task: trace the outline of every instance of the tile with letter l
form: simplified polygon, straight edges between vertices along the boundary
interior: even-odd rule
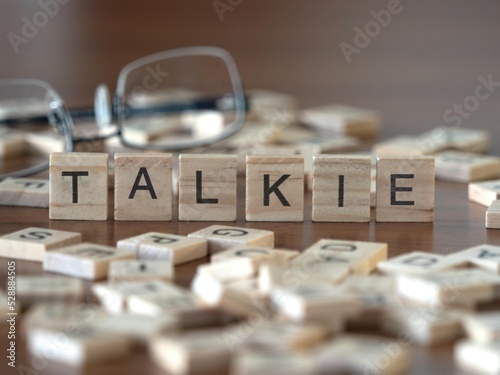
[[[248,155],[246,159],[246,221],[302,222],[304,217],[304,157],[300,156],[254,156]]]
[[[12,178],[7,178],[0,182],[0,205],[10,206],[39,207],[45,208],[49,207],[49,181],[44,179]]]
[[[50,157],[50,184],[49,219],[70,220],[106,220],[108,209],[108,154],[100,153],[52,153]]]
[[[115,201],[114,216],[115,220],[160,221],[170,221],[172,217],[172,156],[167,154],[123,153],[119,153],[114,156],[115,166]]]
[[[165,233],[153,232],[149,232],[144,234],[120,240],[117,243],[117,249],[129,251],[136,253],[137,258],[141,260],[169,261],[176,265],[182,264],[187,262],[205,257],[207,254],[207,240],[202,238],[192,238],[185,236]]]
[[[274,248],[274,233],[270,231],[240,227],[214,225],[189,234],[188,238],[196,238],[208,240],[208,250],[209,254],[212,254],[238,246],[256,246],[270,248]]]
[[[109,263],[114,260],[118,260],[135,259],[135,253],[117,250],[116,248],[90,243],[82,243],[75,245],[58,249],[47,253],[44,260],[43,267],[45,271],[59,273],[75,277],[93,280],[103,279],[107,277]]]
[[[376,222],[433,222],[434,218],[434,201],[435,179],[434,158],[427,156],[417,156],[413,157],[379,157],[377,163]]]
[[[370,156],[315,155],[313,159],[312,220],[320,222],[370,222],[371,160]]]
[[[203,155],[185,154],[179,156],[179,220],[184,221],[236,221],[237,191],[237,155]]]
[[[81,233],[63,231],[41,228],[31,227],[15,232],[0,237],[0,257],[4,257],[42,262],[47,251],[81,242]]]

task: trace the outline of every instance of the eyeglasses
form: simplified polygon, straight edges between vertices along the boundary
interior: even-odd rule
[[[120,72],[114,97],[111,102],[108,88],[104,84],[97,87],[94,100],[94,109],[67,110],[63,101],[53,88],[45,82],[32,79],[18,79],[0,80],[0,122],[4,127],[3,132],[0,124],[0,141],[3,134],[19,133],[20,129],[31,132],[43,129],[39,123],[48,123],[60,136],[64,144],[64,151],[71,152],[78,143],[95,141],[117,136],[126,148],[176,151],[203,146],[218,142],[235,133],[244,126],[246,103],[240,78],[235,61],[227,51],[214,47],[189,47],[165,51],[144,57],[127,64]],[[43,161],[37,165],[0,175],[0,180],[6,177],[21,177],[36,173],[48,168],[48,161]],[[92,134],[79,134],[72,121],[95,117],[97,131]]]

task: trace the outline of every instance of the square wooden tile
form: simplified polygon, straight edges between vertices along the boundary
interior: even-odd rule
[[[468,263],[470,265],[481,268],[485,270],[493,273],[500,274],[500,246],[498,246],[487,244],[482,244],[467,249],[450,254],[447,258],[453,259],[458,261],[461,260]]]
[[[115,154],[115,183],[115,199],[114,216],[115,220],[160,221],[170,221],[172,217],[172,156],[168,154],[124,153]]]
[[[47,251],[81,242],[81,233],[53,230],[51,229],[31,227],[15,232],[0,237],[0,256],[4,257],[42,262]]]
[[[468,199],[473,202],[480,204],[484,206],[489,207],[494,200],[500,200],[500,180],[492,180],[490,181],[479,182],[473,183],[469,183],[468,188]]]
[[[179,220],[184,221],[235,221],[237,201],[236,195],[237,181],[237,155],[207,155],[185,154],[179,156]]]
[[[371,156],[358,156],[316,155],[313,160],[312,214],[312,220],[320,222],[366,222],[370,221]]]
[[[109,282],[118,282],[126,280],[128,281],[139,280],[157,280],[174,281],[174,271],[173,264],[169,261],[152,261],[130,260],[121,260],[119,261],[114,261],[110,262],[108,272],[108,278]]]
[[[45,208],[49,207],[49,181],[44,179],[14,178],[8,178],[0,182],[0,205],[10,206],[41,207]]]
[[[247,156],[246,161],[246,221],[253,221],[302,222],[304,217],[304,158],[295,156]]]
[[[108,271],[109,263],[114,260],[136,259],[134,253],[118,250],[112,247],[89,243],[82,243],[80,244],[62,248],[46,253],[44,260],[43,267],[45,271],[53,272],[86,279],[95,280],[106,278]]]
[[[469,182],[481,180],[495,179],[500,177],[500,158],[495,156],[485,155],[454,151],[447,151],[435,154],[435,161],[436,177],[440,179],[458,182]]]
[[[403,273],[419,275],[440,272],[465,265],[465,261],[460,259],[456,259],[452,256],[445,256],[438,254],[429,253],[418,251],[413,251],[397,256],[393,257],[387,260],[379,262],[377,265],[378,270],[387,274],[394,274]]]
[[[416,157],[379,157],[377,163],[376,221],[381,222],[432,222],[434,219],[434,189],[435,185],[434,168],[434,161],[433,157],[420,156]]]
[[[187,262],[205,257],[208,253],[208,243],[206,239],[200,238],[191,238],[186,236],[164,233],[151,232],[117,241],[117,248],[123,250],[134,252],[139,260],[169,261],[176,265],[182,264]]]
[[[486,228],[499,229],[500,229],[500,200],[496,200],[491,203],[491,204],[486,213]]]
[[[49,218],[63,220],[106,220],[108,209],[108,154],[100,153],[53,153],[50,157],[50,187]]]
[[[240,227],[225,226],[219,225],[214,225],[189,234],[188,237],[193,238],[204,239],[208,241],[208,251],[210,255],[237,246],[255,246],[273,248],[274,246],[274,233],[270,231]]]

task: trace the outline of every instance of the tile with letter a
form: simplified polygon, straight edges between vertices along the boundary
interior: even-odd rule
[[[50,157],[50,185],[49,218],[63,220],[106,220],[108,208],[108,154],[100,153],[53,153]]]
[[[485,270],[493,273],[500,274],[500,246],[496,246],[487,244],[483,244],[478,246],[473,247],[454,253],[448,256],[448,258],[453,259],[459,261],[461,260],[469,263],[476,267],[481,268]]]
[[[79,233],[32,227],[15,232],[0,237],[0,256],[4,257],[42,262],[47,251],[81,242],[81,234]]]
[[[42,179],[14,178],[8,178],[0,182],[0,205],[11,206],[34,207],[40,207],[45,208],[49,207],[49,181]]]
[[[152,339],[149,348],[150,355],[154,363],[169,374],[174,375],[220,374],[227,374],[229,367],[231,355],[231,351],[224,339],[224,332],[216,329],[206,330],[195,330],[180,334],[162,335]]]
[[[376,221],[381,222],[432,222],[434,219],[434,192],[435,188],[434,161],[433,157],[421,156],[416,157],[379,157],[377,162],[376,213]]]
[[[370,222],[371,156],[359,156],[315,155],[313,161],[312,214],[312,220],[322,222]]]
[[[302,222],[304,217],[304,157],[298,156],[253,156],[249,155],[246,159],[246,221],[253,221]]]
[[[482,205],[488,207],[492,204],[493,201],[500,199],[500,179],[498,180],[486,181],[482,182],[470,183],[468,186],[468,199],[471,201]]]
[[[202,238],[192,238],[185,236],[164,233],[151,232],[117,241],[117,249],[134,252],[139,260],[169,261],[176,265],[182,264],[187,262],[205,257],[207,254],[207,240]]]
[[[486,213],[486,228],[496,229],[500,229],[500,200],[494,200],[488,209]]]
[[[113,261],[109,264],[108,277],[109,282],[118,282],[126,280],[128,281],[139,280],[153,280],[158,279],[168,281],[173,281],[174,277],[174,270],[172,262],[168,261],[152,261],[130,260]]]
[[[255,246],[273,248],[274,246],[274,233],[270,231],[239,227],[216,225],[214,225],[189,234],[188,237],[193,238],[204,239],[208,241],[208,250],[209,254],[212,254],[238,246]]]
[[[37,328],[29,332],[27,336],[27,346],[30,353],[34,356],[50,361],[73,367],[81,367],[98,364],[105,364],[119,359],[123,359],[130,355],[132,348],[131,341],[120,335],[111,335],[90,326],[86,326],[79,329],[72,330],[70,335],[64,330],[57,330],[41,328]]]
[[[464,265],[466,261],[459,259],[455,259],[451,256],[446,256],[418,251],[415,251],[397,256],[384,261],[378,262],[377,267],[380,272],[387,274],[396,274],[403,273],[419,275],[434,273],[447,270]]]
[[[483,155],[454,151],[447,151],[435,155],[435,159],[436,177],[440,179],[458,182],[468,182],[482,180],[492,179],[500,177],[500,158],[495,156]]]
[[[125,153],[115,154],[115,201],[114,216],[115,220],[160,221],[170,221],[172,217],[172,156],[167,154]]]
[[[95,280],[106,278],[108,271],[109,263],[114,260],[118,260],[135,259],[135,254],[130,252],[122,251],[112,247],[89,243],[83,243],[58,249],[47,253],[44,260],[43,266],[45,271],[53,272],[86,279]]]
[[[185,154],[179,156],[179,220],[184,221],[236,221],[237,159],[237,155],[197,155]]]

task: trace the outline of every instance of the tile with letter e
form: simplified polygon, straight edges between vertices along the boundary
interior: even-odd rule
[[[274,246],[274,233],[270,231],[239,227],[216,225],[214,225],[189,234],[188,237],[193,238],[204,239],[208,241],[208,250],[209,254],[212,254],[238,246],[255,246],[273,248]]]
[[[426,156],[419,156],[415,157],[379,157],[377,162],[376,213],[376,221],[381,222],[432,222],[434,219],[434,201],[435,179],[434,158]]]
[[[32,227],[15,232],[0,237],[0,256],[4,257],[42,262],[47,251],[81,242],[81,234],[79,233]]]
[[[50,185],[49,218],[63,220],[106,220],[108,208],[108,154],[100,153],[52,153],[50,157]]]
[[[365,156],[315,155],[313,159],[312,211],[312,220],[320,222],[370,222],[370,208],[371,168],[371,156]]]
[[[130,260],[119,260],[110,262],[108,272],[108,278],[109,282],[118,282],[126,280],[128,281],[141,280],[154,280],[156,279],[168,281],[173,281],[174,277],[174,271],[173,264],[169,261],[152,261]]]
[[[112,247],[89,243],[83,243],[58,249],[47,253],[43,263],[43,267],[45,271],[53,272],[91,280],[96,280],[106,278],[108,271],[109,263],[114,260],[118,260],[135,259],[135,254],[130,252],[122,251]]]
[[[170,221],[172,217],[172,156],[167,154],[124,153],[119,153],[114,156],[115,166],[115,195],[114,220],[160,221]]]
[[[486,213],[486,220],[485,224],[486,228],[496,229],[500,229],[500,200],[496,200],[491,203],[491,204]]]
[[[117,248],[121,250],[130,251],[136,253],[137,259],[142,260],[168,261],[176,265],[182,264],[187,262],[205,257],[207,254],[208,243],[206,239],[200,238],[191,238],[186,236],[164,233],[151,232],[117,241]]]
[[[394,274],[403,273],[419,275],[434,273],[443,271],[462,266],[467,262],[460,259],[455,259],[451,256],[446,256],[418,251],[414,251],[400,255],[378,263],[377,266],[378,271],[387,274]]]
[[[500,199],[500,179],[498,180],[494,180],[481,182],[471,183],[468,186],[468,199],[471,201],[487,207],[489,207],[493,201]]]
[[[45,208],[49,207],[49,181],[42,179],[14,178],[8,178],[0,182],[0,205],[11,206],[34,207],[40,207]]]
[[[37,328],[30,331],[27,336],[27,346],[30,353],[36,357],[73,367],[81,367],[98,364],[106,364],[114,360],[123,359],[130,355],[132,348],[131,341],[120,335],[111,335],[106,332],[102,332],[98,329],[90,326],[86,326],[79,329],[72,330],[70,335],[64,330],[58,330],[42,328]]]
[[[435,154],[435,161],[436,177],[440,179],[458,182],[468,182],[482,180],[492,179],[500,177],[500,158],[495,156],[483,155],[454,151],[447,151]]]
[[[236,221],[236,214],[237,168],[237,155],[205,155],[185,154],[179,156],[179,220],[184,221]]]
[[[304,158],[300,156],[253,156],[249,155],[246,159],[246,221],[253,221],[302,222],[304,217]]]

